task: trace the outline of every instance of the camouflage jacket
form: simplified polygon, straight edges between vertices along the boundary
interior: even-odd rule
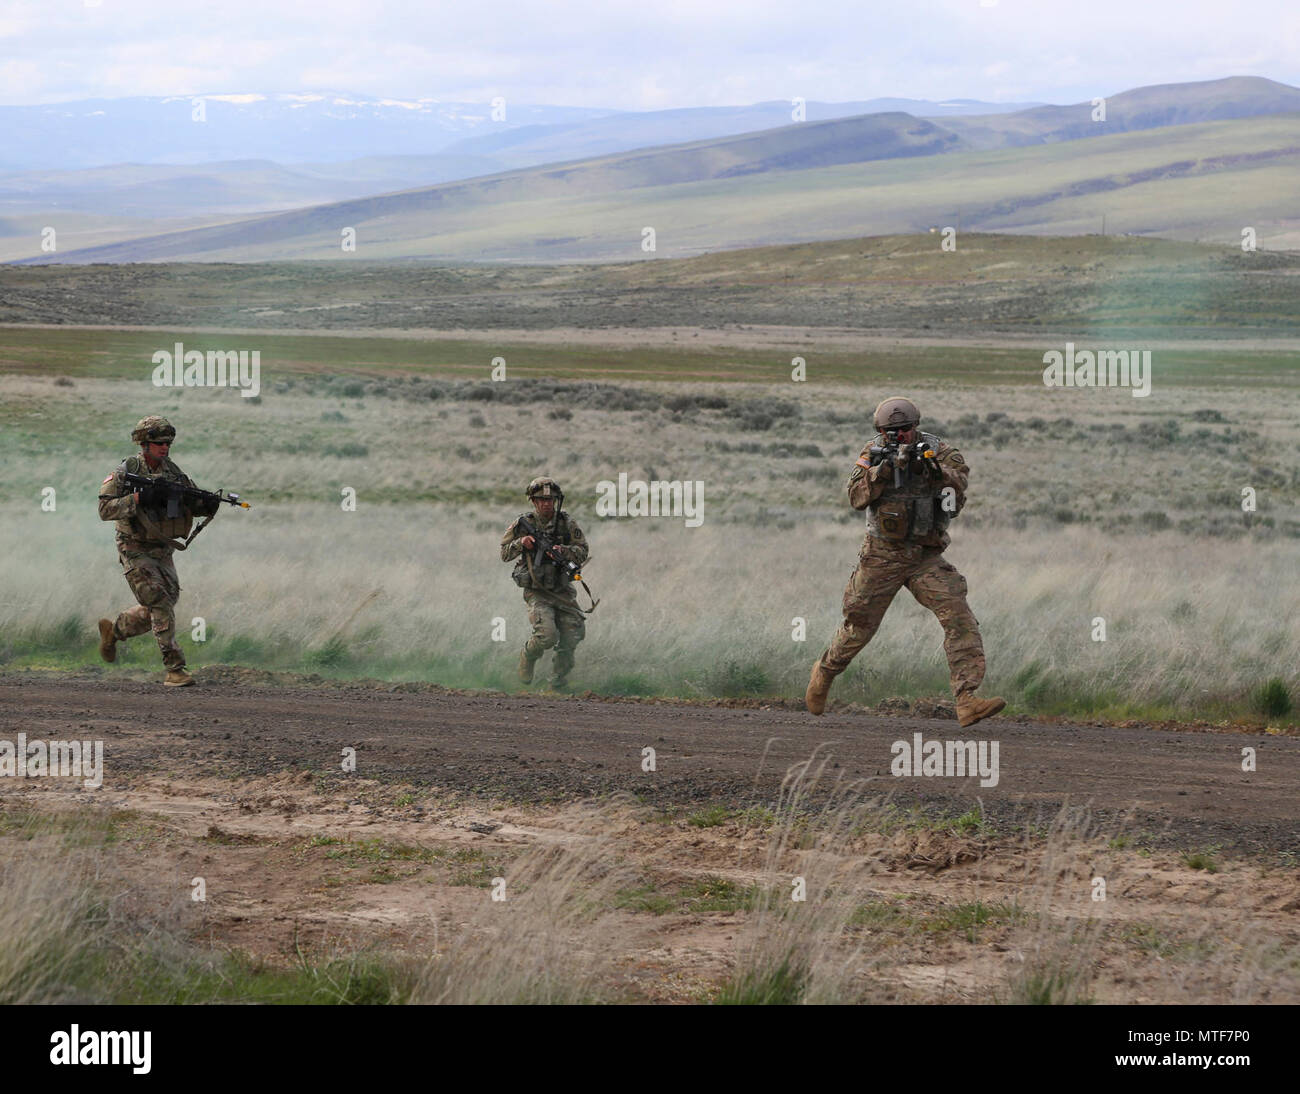
[[[175,463],[166,457],[157,469],[151,469],[141,455],[127,457],[101,484],[98,505],[100,520],[115,522],[117,544],[120,550],[141,551],[169,554],[173,551],[168,541],[174,537],[184,538],[188,534],[194,516],[207,516],[209,512],[196,507],[184,508],[181,518],[168,520],[162,514],[141,511],[133,491],[121,478],[122,471],[194,485]]]
[[[871,466],[870,447],[886,442],[882,434],[877,434],[864,448],[847,483],[850,504],[857,510],[868,510],[868,538],[896,544],[911,543],[943,549],[951,543],[946,531],[950,518],[964,508],[969,469],[960,453],[935,435],[922,432],[918,436],[936,451],[935,461],[941,473],[938,478],[923,469],[910,468],[900,487],[895,487],[893,465],[886,462]],[[944,490],[952,489],[950,510],[944,507]]]
[[[547,525],[541,525],[540,519],[535,512],[521,514],[508,527],[501,541],[501,557],[503,562],[516,562],[511,576],[524,590],[535,589],[576,596],[572,582],[552,563],[535,548],[532,552],[525,552],[522,543],[523,538],[539,530],[558,545],[557,553],[564,559],[580,566],[586,562],[589,554],[588,544],[582,530],[567,512],[559,510]],[[531,556],[531,572],[527,563]]]

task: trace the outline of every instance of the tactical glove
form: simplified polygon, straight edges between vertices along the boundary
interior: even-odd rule
[[[150,510],[162,508],[166,503],[167,493],[164,487],[156,484],[152,484],[139,490],[139,507]]]

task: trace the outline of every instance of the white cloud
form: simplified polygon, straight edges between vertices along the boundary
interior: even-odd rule
[[[905,4],[851,0],[658,0],[500,0],[483,4],[387,0],[188,0],[105,0],[101,7],[29,1],[7,3],[0,25],[6,61],[0,63],[0,103],[41,102],[128,95],[262,93],[341,91],[400,100],[485,101],[499,94],[516,103],[541,102],[635,109],[706,105],[789,98],[844,100],[876,96],[1018,98],[1076,101],[1145,84],[1253,73],[1300,84],[1300,8],[1291,0],[1144,0],[1090,0],[1001,0],[992,8],[973,0],[912,0]]]

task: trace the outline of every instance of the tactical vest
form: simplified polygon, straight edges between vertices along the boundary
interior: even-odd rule
[[[193,517],[182,504],[180,516],[167,518],[163,509],[151,510],[137,508],[136,514],[128,520],[116,522],[117,529],[132,538],[151,543],[165,544],[174,539],[184,540],[192,529]],[[134,456],[123,460],[118,470],[171,481],[184,481],[186,476],[169,460],[165,460],[158,470],[152,471],[142,458]]]
[[[910,463],[899,487],[894,487],[892,478],[887,475],[885,493],[868,507],[867,523],[869,536],[892,543],[916,542],[940,544],[949,524],[950,515],[942,506],[939,492],[941,488],[925,469],[915,462]],[[941,441],[936,435],[921,432],[918,437],[937,453]],[[883,443],[885,438],[878,434],[871,444]]]
[[[540,588],[547,591],[573,593],[573,584],[557,567],[535,548],[531,551],[524,550],[519,557],[512,572],[512,578],[521,588],[528,589]],[[561,510],[555,517],[553,526],[549,533],[541,526],[536,514],[523,514],[517,529],[521,536],[535,534],[540,530],[558,545],[569,545],[572,541],[567,514]],[[531,573],[529,567],[531,557]]]

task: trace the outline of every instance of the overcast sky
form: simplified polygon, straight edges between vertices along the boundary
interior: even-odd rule
[[[501,94],[507,101],[644,110],[787,99],[845,101],[884,96],[1073,102],[1149,84],[1256,74],[1300,86],[1300,4],[1293,0],[661,0],[481,0],[453,5],[432,0],[0,0],[0,104],[23,104],[138,95],[342,90],[379,96],[480,102]]]

